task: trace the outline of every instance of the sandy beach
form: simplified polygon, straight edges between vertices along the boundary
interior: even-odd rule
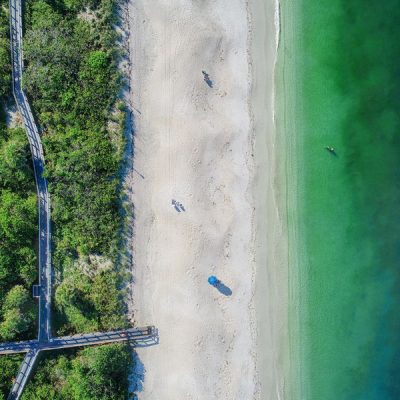
[[[154,324],[158,329],[160,341],[156,346],[137,349],[138,395],[139,400],[169,399],[173,400],[206,399],[281,399],[284,393],[285,343],[287,337],[285,241],[279,210],[279,190],[275,190],[276,182],[273,112],[273,74],[276,55],[276,5],[274,1],[216,0],[212,1],[184,0],[136,0],[129,3],[131,78],[131,99],[134,118],[134,167],[129,175],[130,200],[134,206],[133,273],[131,312],[137,325]],[[220,291],[206,283],[209,275],[216,275],[224,285]],[[209,74],[209,86],[203,78],[202,69]],[[181,203],[182,207],[174,207],[172,200]]]

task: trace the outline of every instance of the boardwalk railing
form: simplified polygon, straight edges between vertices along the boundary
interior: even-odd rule
[[[51,265],[51,241],[50,218],[50,198],[48,190],[47,180],[43,177],[44,165],[44,158],[41,140],[28,100],[22,88],[23,61],[22,50],[22,9],[21,0],[9,0],[10,14],[10,33],[12,68],[12,84],[14,97],[18,108],[21,114],[29,142],[31,151],[38,198],[39,232],[39,244],[38,249],[39,271],[39,284],[40,288],[39,299],[39,323],[38,340],[49,340],[51,336],[51,278],[52,274]]]
[[[157,343],[158,339],[157,331],[154,326],[149,326],[142,328],[131,328],[123,330],[104,332],[100,332],[53,338],[48,341],[41,342],[37,340],[5,343],[0,343],[0,355],[7,354],[26,353],[35,350],[42,351],[78,347],[98,345],[127,341],[134,343],[136,342],[142,345],[146,343],[149,345]]]

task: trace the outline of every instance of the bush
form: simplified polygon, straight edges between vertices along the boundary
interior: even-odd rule
[[[24,49],[25,63],[24,85],[37,120],[43,131],[42,135],[46,161],[45,173],[48,179],[52,202],[53,236],[53,260],[59,279],[55,297],[57,329],[61,333],[118,328],[126,326],[119,268],[113,264],[117,257],[119,233],[123,221],[119,210],[118,175],[124,147],[123,121],[118,110],[119,132],[109,128],[121,82],[116,59],[121,52],[115,46],[117,36],[113,28],[115,3],[111,0],[58,0],[54,2],[39,0],[28,0],[26,4]],[[37,203],[28,142],[22,129],[7,130],[2,119],[0,123],[0,232],[2,243],[0,251],[0,335],[5,340],[20,339],[33,333],[36,310],[30,294],[30,287],[37,278],[35,243],[37,235]],[[128,346],[114,345],[74,352],[58,358],[50,354],[38,369],[23,398],[32,399],[123,399],[127,397],[128,384],[127,376],[131,361]],[[0,0],[0,105],[10,94],[11,73],[8,34],[8,18],[3,6],[8,4],[5,0]],[[0,388],[5,396],[11,385],[11,378],[16,372],[17,358],[0,358]],[[78,14],[88,6],[94,8],[98,17],[92,23]],[[107,261],[107,268],[97,266],[87,260],[94,255]]]
[[[128,345],[115,344],[107,346],[87,348],[77,353],[73,352],[68,356],[61,356],[57,358],[53,355],[48,354],[40,369],[29,383],[22,397],[23,400],[41,399],[46,400],[50,398],[54,400],[123,400],[127,399],[128,375],[132,362],[132,358]]]
[[[53,260],[58,277],[55,299],[57,334],[63,334],[120,328],[126,326],[120,271],[116,263],[119,235],[123,221],[119,208],[119,173],[124,145],[122,117],[118,132],[108,127],[113,113],[122,113],[115,107],[121,84],[116,58],[120,52],[115,46],[116,35],[112,26],[114,3],[109,0],[84,2],[77,0],[50,2],[30,0],[27,5],[27,28],[24,41],[26,64],[24,84],[38,120],[44,132],[43,139],[46,162],[46,175],[52,200],[53,240],[54,247]],[[68,357],[57,358],[49,356],[39,369],[23,397],[31,399],[123,399],[127,397],[128,385],[127,376],[131,360],[128,346],[106,346],[99,348],[82,350],[75,359],[73,351]],[[91,22],[78,14],[87,6],[97,7],[98,18]],[[103,262],[96,263],[94,258]]]
[[[4,341],[10,341],[15,339],[25,333],[29,331],[32,327],[36,317],[35,309],[33,301],[28,290],[18,284],[12,288],[5,297],[1,312],[3,320],[0,324],[0,335]]]
[[[10,53],[9,30],[9,24],[7,12],[8,2],[7,0],[0,0],[0,103],[6,100],[6,98],[10,95],[11,87],[11,68]]]
[[[3,306],[6,299],[13,294],[13,290],[30,290],[30,286],[37,278],[37,272],[35,248],[35,239],[37,235],[37,203],[28,142],[23,129],[17,129],[9,130],[0,128],[0,235],[1,239],[0,254],[0,310]],[[32,326],[30,322],[24,325],[23,316],[19,315],[17,310],[13,315],[8,310],[0,315],[0,334],[4,340],[8,340],[19,332],[27,333]]]

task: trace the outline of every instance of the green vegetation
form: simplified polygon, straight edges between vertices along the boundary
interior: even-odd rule
[[[11,66],[9,46],[8,0],[0,0],[0,340],[5,341],[17,339],[25,339],[33,337],[37,321],[37,314],[36,307],[30,292],[32,283],[36,281],[37,277],[36,254],[35,250],[37,231],[37,216],[36,193],[28,141],[24,130],[20,128],[7,128],[5,106],[9,101],[11,94]],[[5,399],[10,387],[22,361],[22,356],[14,356],[0,357],[0,399]]]
[[[71,2],[51,4],[41,0],[29,2],[27,8],[28,29],[25,36],[25,54],[27,65],[25,77],[25,86],[36,114],[45,133],[43,141],[46,155],[46,170],[52,199],[53,237],[54,247],[53,260],[60,282],[55,298],[58,317],[59,332],[64,334],[92,330],[117,328],[125,325],[119,275],[114,264],[118,246],[118,235],[123,221],[119,211],[118,176],[124,145],[123,127],[124,115],[115,105],[120,85],[120,76],[115,62],[120,52],[115,45],[117,38],[112,28],[114,3],[110,0],[106,0],[92,5],[95,9],[91,22],[80,15],[87,3]],[[92,255],[100,256],[107,269],[93,261]]]
[[[57,335],[120,328],[127,325],[124,309],[121,273],[116,262],[119,237],[123,221],[120,211],[118,172],[120,168],[124,146],[123,126],[125,114],[116,106],[121,79],[116,62],[120,52],[115,44],[117,37],[112,27],[114,2],[107,0],[90,4],[77,1],[55,3],[38,0],[27,3],[27,28],[23,42],[27,67],[24,79],[25,88],[44,133],[43,139],[46,161],[46,171],[52,200],[53,238],[54,247],[53,262],[58,279],[55,297]],[[127,397],[129,364],[133,361],[126,346],[109,346],[96,349],[87,349],[58,358],[50,356],[41,365],[35,379],[28,386],[25,398],[86,399],[121,399]],[[92,11],[82,13],[89,4]]]
[[[36,279],[37,273],[36,265],[35,244],[37,217],[36,197],[28,143],[24,131],[20,129],[6,129],[3,125],[0,129],[0,233],[1,237],[0,258],[0,305],[7,291],[16,284],[23,284],[28,289]]]
[[[10,341],[20,337],[21,333],[28,331],[34,321],[36,316],[29,291],[19,285],[12,288],[5,297],[2,309],[3,320],[0,325],[0,334],[3,339],[7,341]]]
[[[0,102],[4,101],[4,100],[10,93],[11,78],[11,74],[10,51],[9,34],[8,7],[8,0],[0,0]],[[4,119],[4,113],[2,109],[0,112],[0,119]]]
[[[43,0],[28,1],[26,13],[27,27],[24,40],[24,52],[27,67],[24,79],[24,85],[40,124],[44,131],[43,139],[46,161],[46,173],[52,198],[53,240],[54,244],[53,263],[57,270],[58,284],[55,297],[57,316],[58,332],[63,334],[104,329],[118,328],[127,325],[123,316],[123,294],[120,290],[120,275],[115,264],[120,230],[123,222],[119,209],[118,176],[124,145],[123,127],[124,115],[116,105],[121,79],[117,66],[120,51],[116,45],[117,37],[112,25],[114,4],[112,0],[105,0],[93,3],[81,2],[47,2]],[[86,6],[91,6],[92,10],[88,12]]]
[[[24,130],[20,128],[8,129],[5,122],[5,105],[11,94],[11,66],[9,44],[8,1],[0,0],[0,340],[11,340],[17,337],[22,339],[29,336],[34,326],[36,312],[33,300],[29,292],[32,284],[37,278],[35,244],[37,217],[36,194],[28,142]]]
[[[69,331],[88,332],[102,330],[108,330],[121,327],[125,325],[123,304],[121,294],[118,288],[119,275],[115,271],[105,270],[94,271],[91,277],[86,274],[81,272],[79,268],[73,268],[68,274],[58,288],[56,294],[56,303],[59,309],[63,314],[68,324],[63,327],[61,333],[66,335]]]
[[[20,129],[7,129],[5,122],[5,105],[11,93],[11,67],[9,42],[8,1],[0,0],[0,311],[3,306],[4,299],[9,291],[16,284],[23,285],[28,289],[36,278],[36,258],[34,250],[34,242],[37,216],[34,180],[31,164],[29,146],[24,131]],[[5,312],[0,312],[2,318]]]
[[[13,379],[16,375],[21,365],[23,359],[23,355],[12,355],[8,356],[1,356],[0,359],[0,400],[5,400],[12,384],[13,383]]]
[[[74,3],[73,11],[66,10],[69,4],[53,6],[41,0],[30,3],[28,10],[30,25],[26,33],[24,50],[27,63],[25,86],[41,125],[45,130],[44,144],[46,155],[46,169],[52,197],[56,249],[54,264],[62,268],[78,257],[85,257],[91,254],[100,254],[110,257],[114,256],[117,245],[117,234],[121,221],[118,211],[117,177],[123,146],[123,132],[110,132],[108,125],[111,109],[115,103],[119,88],[120,77],[114,60],[119,53],[111,45],[116,39],[111,26],[111,17],[101,11],[102,19],[92,23],[76,16],[77,2]],[[104,10],[100,3],[99,9]]]
[[[121,84],[121,77],[116,65],[122,50],[116,45],[118,38],[114,29],[116,0],[60,0],[56,1],[28,0],[25,4],[25,22],[24,51],[25,63],[24,86],[41,129],[46,161],[45,175],[48,179],[52,202],[53,242],[53,264],[56,270],[55,313],[56,335],[120,328],[127,325],[124,309],[123,275],[121,266],[116,261],[124,219],[121,212],[118,175],[125,145],[123,131],[125,114],[123,105],[117,99]],[[36,335],[37,311],[30,292],[31,286],[37,279],[36,243],[37,231],[37,203],[29,147],[24,130],[6,128],[4,108],[10,97],[11,68],[9,50],[7,0],[0,0],[0,283],[0,340],[22,339]],[[24,395],[25,399],[126,399],[128,395],[128,374],[132,360],[129,347],[125,345],[113,345],[68,352],[60,356],[53,354],[44,355]],[[0,399],[6,397],[22,358],[18,356],[0,357]]]
[[[79,352],[76,357],[62,355],[57,357],[48,353],[42,362],[40,369],[36,372],[21,399],[51,400],[114,400],[127,398],[126,393],[128,385],[127,369],[131,363],[132,359],[128,345],[116,344],[112,345],[85,349]]]

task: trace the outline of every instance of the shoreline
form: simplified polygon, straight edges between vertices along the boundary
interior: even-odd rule
[[[139,398],[145,400],[161,397],[187,399],[264,398],[272,393],[280,400],[284,390],[286,357],[283,353],[286,329],[285,271],[283,230],[277,204],[280,200],[275,187],[276,174],[273,79],[279,35],[275,0],[229,3],[229,13],[223,0],[199,10],[191,2],[154,6],[142,1],[130,3],[131,27],[132,103],[135,132],[134,166],[130,178],[130,201],[136,207],[132,251],[134,257],[131,311],[137,324],[150,323],[159,327],[160,345],[137,350],[136,387]],[[230,297],[210,291],[205,278],[213,272],[233,291]],[[196,62],[208,69],[216,84],[212,91],[199,79]],[[170,204],[171,197],[183,202],[188,211],[177,215]],[[265,26],[269,29],[266,43],[263,36]],[[187,43],[182,31],[191,39]]]
[[[305,221],[303,213],[305,208],[304,199],[304,159],[303,155],[304,137],[300,132],[301,119],[296,121],[296,117],[304,115],[302,97],[303,83],[298,70],[299,56],[302,52],[302,39],[299,34],[301,9],[303,3],[290,0],[286,2],[281,2],[281,40],[285,47],[280,49],[276,74],[276,80],[277,92],[281,94],[276,101],[278,145],[282,159],[280,163],[278,174],[280,181],[285,183],[282,187],[282,196],[285,206],[283,212],[287,241],[287,253],[288,275],[287,283],[288,293],[288,314],[287,375],[288,383],[285,393],[289,399],[310,398],[308,373],[307,368],[303,363],[308,352],[307,345],[304,339],[304,324],[301,319],[305,316],[307,304],[304,295],[304,288],[307,283],[304,274],[307,256],[304,244]]]
[[[288,275],[287,254],[287,240],[282,209],[285,203],[283,192],[284,181],[279,175],[279,160],[276,125],[275,102],[277,97],[275,80],[280,40],[280,5],[278,0],[267,1],[252,1],[252,13],[254,17],[252,51],[255,61],[251,63],[253,67],[252,105],[254,118],[254,126],[257,144],[255,154],[257,168],[254,180],[254,189],[257,213],[256,240],[256,261],[257,265],[256,286],[256,308],[258,332],[257,345],[258,395],[260,399],[283,399],[286,392],[288,373],[288,358],[287,343],[288,339],[287,312],[288,303],[287,284]],[[272,62],[268,59],[272,56]]]

